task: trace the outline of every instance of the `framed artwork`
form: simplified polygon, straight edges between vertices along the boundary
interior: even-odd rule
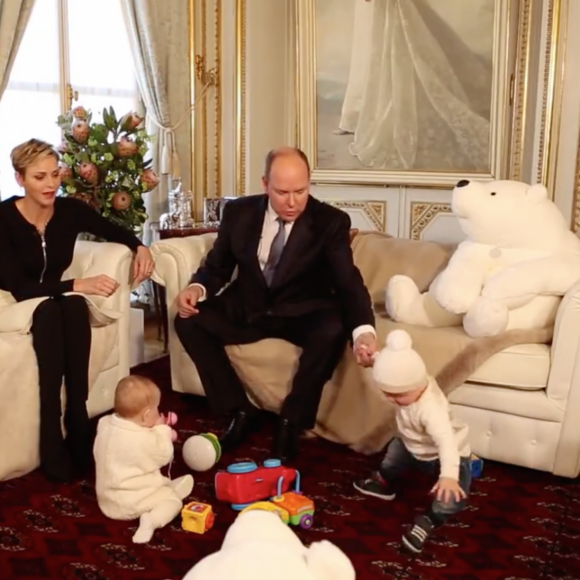
[[[509,32],[517,17],[516,0],[299,0],[296,4],[298,144],[310,158],[313,170],[313,183],[361,183],[438,186],[451,186],[463,178],[494,179],[506,177],[510,137],[510,79],[514,62],[513,37]]]

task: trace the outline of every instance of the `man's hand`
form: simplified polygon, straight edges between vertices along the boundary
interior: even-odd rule
[[[197,314],[199,311],[196,307],[199,300],[203,296],[203,291],[199,286],[193,285],[182,291],[178,296],[176,302],[179,316],[183,318],[187,318]]]
[[[354,343],[353,350],[357,364],[358,364],[364,367],[371,367],[373,364],[375,354],[377,350],[377,338],[372,332],[365,332],[358,337]]]
[[[435,494],[437,500],[443,503],[448,503],[452,500],[459,502],[467,496],[457,481],[453,479],[441,477],[432,489],[431,493]]]

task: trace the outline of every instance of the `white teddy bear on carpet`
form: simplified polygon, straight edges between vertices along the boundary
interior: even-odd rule
[[[184,580],[355,580],[356,574],[352,564],[347,556],[333,544],[327,541],[315,542],[307,549],[289,527],[275,512],[256,509],[241,513],[230,527],[225,537],[221,550],[202,559],[186,574]]]
[[[480,182],[460,180],[454,189],[451,208],[467,238],[460,243],[445,269],[434,279],[427,292],[421,294],[413,280],[405,276],[397,275],[392,277],[386,288],[386,305],[388,314],[394,321],[431,327],[463,325],[467,334],[473,337],[492,336],[511,329],[530,329],[547,327],[554,323],[561,297],[580,279],[580,240],[571,230],[560,210],[549,198],[545,187],[513,181]]]

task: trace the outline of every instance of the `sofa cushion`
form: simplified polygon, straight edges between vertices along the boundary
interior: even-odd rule
[[[550,346],[543,344],[524,344],[511,347],[493,356],[482,364],[471,377],[469,382],[501,386],[524,390],[541,390],[547,387],[550,368]]]

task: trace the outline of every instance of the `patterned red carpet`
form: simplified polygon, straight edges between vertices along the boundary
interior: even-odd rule
[[[470,507],[457,520],[434,536],[421,556],[410,557],[398,550],[401,531],[427,499],[428,482],[411,480],[406,495],[391,503],[358,496],[352,487],[352,480],[376,464],[376,459],[364,457],[321,440],[307,440],[296,466],[302,473],[304,492],[316,500],[315,525],[308,531],[297,530],[305,544],[326,537],[337,543],[353,560],[359,580],[388,579],[429,580],[573,580],[580,579],[580,484],[576,481],[561,480],[546,474],[486,462],[483,477],[475,481]],[[148,580],[179,579],[201,557],[219,548],[223,535],[236,514],[226,505],[218,503],[212,495],[213,472],[197,475],[193,498],[212,504],[217,515],[215,527],[203,536],[181,531],[179,520],[157,533],[151,545],[135,546],[130,540],[136,524],[110,521],[102,515],[96,505],[92,479],[61,486],[49,484],[36,472],[22,479],[0,483],[0,579],[37,580],[54,577],[69,580]],[[164,410],[175,410],[180,416],[180,440],[195,433],[216,430],[223,426],[209,417],[205,400],[164,391]],[[267,457],[271,428],[269,424],[234,457],[224,457],[220,466],[225,467],[229,461],[249,458],[260,461]],[[168,389],[168,365],[165,359],[140,369]],[[172,477],[185,473],[178,446]]]

